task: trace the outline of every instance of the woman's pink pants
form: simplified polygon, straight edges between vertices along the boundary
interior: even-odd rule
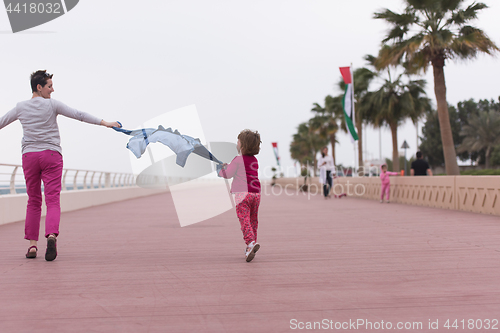
[[[38,241],[40,225],[42,200],[41,182],[43,181],[44,187],[45,202],[47,207],[47,212],[45,220],[45,237],[51,234],[58,236],[61,211],[60,206],[61,178],[62,176],[63,162],[61,154],[56,151],[46,150],[39,152],[31,152],[23,154],[22,159],[22,163],[28,196],[28,200],[25,224],[25,239]]]

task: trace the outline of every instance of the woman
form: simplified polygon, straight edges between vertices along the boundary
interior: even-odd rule
[[[116,122],[108,122],[81,111],[71,108],[60,102],[51,99],[51,93],[54,92],[52,75],[41,69],[31,74],[32,99],[18,103],[12,110],[0,118],[0,129],[18,119],[21,123],[23,128],[22,149],[22,163],[28,196],[28,200],[25,224],[25,238],[31,242],[25,258],[36,258],[38,249],[37,244],[39,233],[42,199],[41,184],[43,180],[47,212],[45,222],[45,236],[47,240],[47,247],[45,257],[46,261],[52,261],[57,257],[56,238],[59,234],[59,225],[61,212],[60,203],[61,180],[63,165],[62,152],[56,116],[61,115],[92,124],[101,125],[109,128],[121,126]]]
[[[331,198],[330,191],[333,185],[331,172],[335,169],[333,160],[332,156],[328,156],[328,149],[326,146],[321,149],[321,156],[318,160],[318,165],[320,169],[320,177],[319,179],[321,184],[323,184],[323,191],[325,199]]]

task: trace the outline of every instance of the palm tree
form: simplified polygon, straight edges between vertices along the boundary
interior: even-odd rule
[[[376,75],[374,72],[366,68],[362,67],[355,70],[353,73],[355,108],[355,124],[358,136],[358,164],[360,167],[364,165],[362,141],[363,135],[362,126],[366,121],[366,115],[361,111],[363,110],[362,106],[365,101],[365,97],[368,92],[368,88],[372,80]],[[332,103],[331,107],[338,111],[339,106],[343,116],[342,99],[344,95],[340,95],[332,99]],[[341,91],[345,91],[345,84],[342,76],[338,82],[338,86]]]
[[[299,124],[297,131],[297,133],[293,135],[293,139],[290,148],[291,157],[300,163],[301,169],[305,166],[313,165],[315,168],[316,155],[320,150],[324,146],[328,143],[328,138],[320,137],[314,129],[314,125],[311,126],[312,121]]]
[[[336,135],[340,128],[347,132],[342,108],[337,106],[341,105],[341,101],[340,97],[333,97],[329,95],[325,97],[325,107],[321,107],[318,103],[314,103],[311,111],[317,115],[311,119],[311,124],[321,137],[325,138],[325,137],[329,138],[332,148],[332,156],[336,166],[336,161],[335,146],[337,142]]]
[[[366,95],[367,102],[364,106],[362,112],[369,116],[372,123],[377,127],[384,125],[388,125],[391,129],[393,154],[393,171],[398,172],[400,169],[398,153],[399,149],[397,137],[398,128],[408,117],[415,124],[424,113],[430,109],[430,103],[429,99],[425,97],[425,80],[409,80],[406,84],[403,80],[403,74],[401,74],[394,80],[392,80],[390,69],[387,69],[388,77],[378,91],[371,92]]]
[[[499,50],[495,43],[489,39],[483,31],[468,24],[477,17],[478,12],[488,7],[482,3],[474,3],[463,9],[464,0],[404,0],[407,6],[403,14],[398,14],[388,9],[374,14],[374,18],[386,20],[392,27],[383,43],[391,42],[381,53],[377,64],[380,69],[403,62],[412,73],[416,73],[422,70],[425,72],[429,64],[433,66],[434,86],[446,169],[447,175],[459,175],[459,171],[449,118],[446,96],[446,88],[444,72],[445,60],[457,58],[464,59],[474,59],[479,52],[491,54]]]
[[[477,152],[485,149],[486,152],[485,157],[485,168],[490,169],[490,158],[494,147],[500,144],[500,112],[492,110],[487,111],[480,111],[478,115],[472,115],[467,126],[465,124],[459,135],[466,136],[457,150],[461,153],[466,151],[473,152]]]
[[[308,135],[309,137],[309,129],[306,123],[301,123],[297,129],[297,133],[293,135],[293,139],[290,145],[290,151],[292,159],[300,163],[301,169],[304,164],[312,163],[311,156],[311,152],[309,140]]]

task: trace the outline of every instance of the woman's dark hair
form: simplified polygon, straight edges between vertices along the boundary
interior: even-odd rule
[[[328,148],[329,147],[325,146],[321,148],[321,154],[323,158],[326,156],[323,151],[324,151],[325,147],[327,150]]]
[[[52,79],[53,75],[54,74],[50,74],[45,70],[39,70],[37,71],[32,73],[30,77],[31,85],[32,92],[37,92],[37,87],[39,83],[43,88],[47,83],[48,79]]]
[[[261,140],[260,139],[260,135],[257,130],[255,132],[248,129],[244,129],[246,130],[241,131],[238,137],[240,142],[241,150],[242,155],[256,155],[259,153]]]

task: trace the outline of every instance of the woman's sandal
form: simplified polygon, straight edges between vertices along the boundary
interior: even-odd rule
[[[52,236],[49,236],[47,239],[47,247],[45,256],[45,260],[48,261],[52,261],[57,257],[56,240],[57,242],[56,237]]]
[[[26,254],[26,258],[36,258],[38,249],[37,246],[31,246],[28,248],[28,252]],[[29,251],[33,248],[37,249],[35,250],[37,251],[31,252],[33,251]]]

